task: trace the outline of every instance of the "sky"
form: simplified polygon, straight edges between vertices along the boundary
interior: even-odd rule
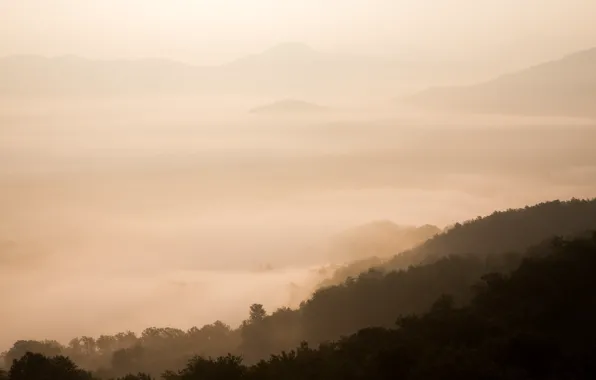
[[[596,11],[596,1],[592,0],[301,0],[13,0],[0,0],[0,56],[19,54],[63,55],[74,54],[92,58],[126,58],[159,57],[204,64],[220,63],[288,41],[300,41],[320,49],[376,54],[396,54],[415,51],[424,54],[459,57],[465,57],[474,51],[479,57],[496,49],[523,54],[531,47],[534,54],[552,55],[596,45],[596,27],[592,21]]]

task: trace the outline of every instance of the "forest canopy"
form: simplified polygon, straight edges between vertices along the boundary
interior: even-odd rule
[[[596,264],[596,231],[589,238],[555,239],[548,250],[535,250],[510,274],[486,273],[474,288],[474,295],[465,306],[457,307],[449,294],[438,297],[427,312],[397,316],[393,327],[367,327],[353,334],[313,348],[305,341],[293,349],[276,354],[252,364],[246,364],[241,356],[229,354],[213,358],[193,355],[180,369],[164,371],[160,377],[165,380],[304,379],[455,379],[569,379],[591,379],[596,375],[595,356],[596,329],[592,326],[596,313],[596,300],[588,290],[594,286],[593,268]],[[93,379],[92,374],[82,370],[65,356],[47,356],[28,352],[19,359],[14,359],[8,372],[0,374],[2,380]],[[244,324],[254,327],[265,321],[264,310],[256,305],[251,308],[251,317]],[[118,377],[127,380],[148,380],[154,378],[145,373]]]
[[[192,371],[217,371],[224,367],[239,376],[271,377],[268,371],[290,371],[283,366],[292,366],[308,357],[327,362],[327,354],[337,360],[347,346],[351,350],[383,350],[384,339],[405,339],[400,331],[405,327],[426,330],[440,310],[450,318],[440,323],[464,323],[462,318],[473,318],[484,304],[501,290],[495,285],[513,282],[521,294],[504,293],[503,314],[508,308],[521,307],[514,304],[515,297],[534,295],[538,288],[525,288],[524,277],[551,268],[554,264],[587,265],[594,248],[594,236],[585,231],[596,230],[596,200],[573,200],[568,202],[550,202],[517,210],[509,210],[456,225],[419,246],[387,261],[377,269],[370,269],[347,279],[340,284],[319,289],[297,309],[283,308],[270,312],[259,304],[250,305],[248,318],[236,329],[220,321],[187,330],[151,327],[138,334],[127,332],[95,338],[82,336],[72,339],[66,346],[55,341],[17,341],[3,356],[4,366],[9,369],[26,360],[51,367],[68,359],[51,359],[65,357],[99,378],[114,378],[136,373],[145,373],[157,377],[170,370],[170,378],[188,379]],[[554,274],[574,278],[557,280],[543,297],[560,296],[558,288],[564,282],[582,280],[572,267],[568,272]],[[552,306],[536,302],[563,302],[539,297],[532,306],[539,310]],[[429,350],[425,348],[400,341],[404,351]],[[470,328],[486,328],[487,321],[471,319]],[[379,346],[367,341],[378,334]],[[588,301],[578,295],[570,303]],[[395,330],[395,322],[399,317],[401,327]],[[564,236],[576,236],[575,240],[564,240]],[[76,376],[89,376],[77,369]],[[429,345],[438,336],[429,336]],[[481,357],[486,361],[496,360],[491,357]],[[404,268],[404,262],[415,263]],[[508,320],[501,323],[522,323]],[[441,337],[448,342],[455,338]],[[525,341],[519,344],[538,344]],[[510,313],[523,313],[512,309]],[[574,304],[565,308],[580,307]]]

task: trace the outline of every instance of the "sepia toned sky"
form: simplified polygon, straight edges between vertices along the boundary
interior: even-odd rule
[[[596,26],[592,23],[596,11],[596,1],[592,0],[301,0],[30,0],[0,0],[0,56],[16,54],[32,54],[53,55],[74,54],[94,58],[121,58],[162,57],[199,63],[219,63],[287,41],[305,42],[319,49],[394,55],[414,53],[465,58],[471,54],[483,55],[500,48],[506,54],[518,52],[523,55],[530,48],[534,54],[555,55],[596,45]]]

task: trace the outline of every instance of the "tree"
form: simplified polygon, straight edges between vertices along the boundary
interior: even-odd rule
[[[153,379],[150,375],[143,373],[139,373],[135,375],[130,374],[123,377],[118,378],[115,380],[153,380]]]
[[[228,355],[213,359],[206,359],[198,356],[191,359],[185,368],[176,373],[170,371],[164,375],[164,379],[169,380],[241,380],[246,372],[246,368],[242,363],[242,358],[232,355]]]
[[[91,374],[80,369],[69,359],[63,356],[58,356],[49,358],[41,354],[28,352],[19,359],[14,361],[9,372],[9,380],[92,380]]]
[[[137,370],[139,366],[143,361],[146,350],[141,346],[136,346],[130,348],[118,350],[113,353],[111,363],[112,370],[117,374],[124,374],[133,372]]]
[[[458,228],[439,235],[421,247],[397,257],[380,270],[363,271],[343,283],[318,290],[297,309],[281,308],[269,315],[261,303],[252,305],[247,318],[237,330],[219,322],[185,331],[169,328],[147,328],[139,339],[131,332],[97,338],[75,338],[67,349],[52,341],[18,341],[4,356],[5,368],[28,352],[40,353],[48,357],[66,355],[83,368],[96,371],[106,379],[141,372],[157,377],[167,370],[171,379],[178,379],[190,357],[209,358],[230,354],[240,356],[249,367],[244,374],[249,380],[279,379],[386,379],[391,374],[404,379],[444,378],[449,375],[459,378],[511,379],[540,378],[547,372],[555,380],[557,371],[566,367],[579,380],[586,373],[594,374],[596,332],[591,321],[596,320],[594,298],[589,290],[595,287],[593,274],[596,234],[572,240],[564,237],[542,241],[537,239],[555,230],[570,233],[582,232],[583,227],[595,224],[596,201],[550,202],[521,210],[510,210],[464,223]],[[204,359],[195,368],[218,373],[216,360]],[[418,262],[405,269],[392,270],[391,265]],[[299,341],[307,341],[314,349],[302,347],[294,350]],[[534,244],[528,250],[516,252],[529,244]]]
[[[50,357],[56,356],[62,354],[63,348],[57,341],[45,341],[19,340],[13,344],[13,345],[6,353],[4,357],[6,367],[10,367],[14,360],[17,360],[24,356],[27,352],[38,353]]]
[[[123,349],[130,348],[134,346],[138,343],[138,339],[135,333],[130,331],[126,331],[128,332],[124,332],[116,334],[115,336],[117,343],[117,349]]]
[[[101,335],[96,341],[96,345],[98,350],[103,354],[107,354],[112,352],[115,348],[117,345],[117,339],[115,336]]]
[[[264,305],[258,304],[254,304],[250,306],[250,312],[249,321],[250,323],[254,323],[262,321],[267,315],[266,311],[263,306]]]

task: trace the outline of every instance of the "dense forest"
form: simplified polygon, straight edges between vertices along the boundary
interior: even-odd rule
[[[269,313],[259,304],[251,305],[247,319],[237,329],[220,322],[184,331],[172,328],[147,328],[139,335],[129,332],[109,336],[75,338],[65,346],[55,341],[18,341],[2,356],[7,372],[0,376],[9,379],[50,379],[117,378],[141,372],[157,378],[164,375],[164,379],[265,379],[340,378],[344,379],[425,378],[465,378],[514,379],[539,378],[587,378],[594,373],[594,330],[589,321],[595,317],[594,299],[588,291],[593,285],[591,273],[596,255],[596,235],[583,236],[587,231],[596,230],[596,201],[574,200],[567,202],[551,202],[516,210],[510,210],[456,225],[419,246],[385,262],[379,267],[348,278],[342,284],[320,288],[296,310],[284,308]],[[57,373],[48,377],[40,377],[36,373]],[[577,236],[570,240],[562,237]]]
[[[523,252],[530,247],[553,236],[572,236],[583,231],[596,230],[596,199],[586,200],[575,199],[568,201],[551,201],[523,208],[497,211],[487,217],[481,217],[451,226],[443,233],[437,234],[422,244],[404,252],[397,252],[392,258],[372,257],[355,261],[337,270],[332,278],[326,280],[325,284],[341,283],[351,276],[356,276],[367,268],[374,267],[382,271],[404,269],[414,265],[431,263],[443,257],[466,254],[485,257],[507,253]]]
[[[593,269],[596,265],[596,232],[589,238],[555,239],[548,250],[533,250],[511,274],[491,273],[484,275],[474,289],[474,295],[468,304],[458,308],[450,295],[439,296],[426,313],[401,315],[395,318],[395,327],[371,327],[312,349],[307,343],[300,344],[297,348],[274,355],[253,365],[245,365],[241,357],[229,354],[216,358],[192,357],[181,370],[163,372],[162,379],[169,380],[215,379],[219,380],[250,379],[430,379],[592,379],[596,374],[596,329],[593,324],[596,313],[596,300],[591,291],[595,284]],[[1,374],[0,378],[12,380],[62,379],[66,380],[93,379],[92,374],[80,369],[69,359],[63,356],[50,357],[29,352],[14,360],[9,371]],[[263,322],[262,315],[256,307],[246,325],[257,325]],[[149,380],[151,375],[140,373],[119,378],[129,380]]]

